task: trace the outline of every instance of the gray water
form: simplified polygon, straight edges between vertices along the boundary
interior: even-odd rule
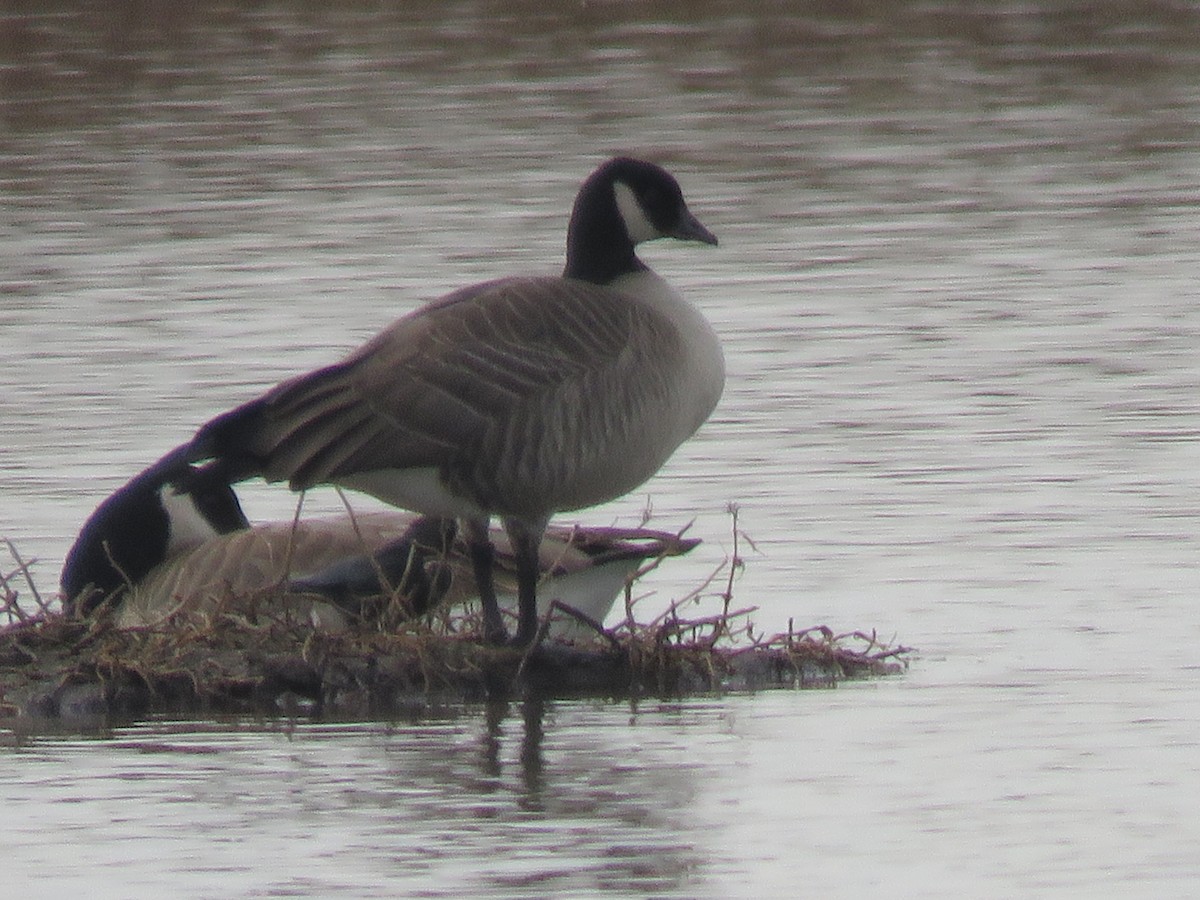
[[[104,495],[207,419],[293,373],[335,360],[396,316],[449,289],[494,275],[560,268],[566,216],[579,180],[608,154],[631,151],[666,163],[721,247],[650,246],[644,257],[707,312],[726,344],[729,386],[714,419],[638,494],[576,517],[585,522],[691,526],[705,545],[654,574],[642,603],[649,616],[692,589],[732,551],[728,503],[738,503],[746,567],[734,588],[762,633],[818,623],[877,632],[919,649],[906,676],[823,691],[646,703],[557,702],[546,706],[435,710],[394,723],[150,722],[85,736],[8,734],[0,765],[5,881],[29,897],[92,896],[856,896],[867,890],[910,896],[1190,896],[1200,875],[1200,675],[1196,605],[1200,584],[1200,308],[1200,12],[1171,3],[970,3],[738,4],[694,2],[636,4],[426,3],[337,5],[110,4],[89,13],[47,4],[0,15],[0,523],[48,594],[77,527]],[[294,497],[263,486],[246,494],[252,519],[291,516]],[[309,497],[305,509],[338,508],[336,497]]]

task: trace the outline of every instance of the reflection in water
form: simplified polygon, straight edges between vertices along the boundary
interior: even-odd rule
[[[541,696],[534,694],[524,700],[522,706],[524,732],[520,758],[527,797],[525,806],[529,809],[536,810],[544,809],[541,796],[544,785],[541,746],[544,735],[542,721],[546,711],[546,704]]]
[[[547,709],[544,698],[531,696],[520,702],[521,728],[520,751],[518,757],[523,810],[542,811],[541,798],[544,766],[541,747],[544,734],[542,721]],[[503,725],[507,719],[511,727],[512,704],[506,700],[490,700],[484,707],[486,729],[481,737],[480,750],[481,771],[486,778],[499,785],[503,774],[501,752],[503,746],[504,730]]]
[[[486,730],[482,739],[482,750],[481,754],[482,768],[485,775],[492,779],[499,779],[501,773],[500,758],[501,738],[502,734],[501,725],[508,714],[510,703],[506,700],[494,700],[487,703],[485,707]]]
[[[546,705],[532,702],[434,714],[389,727],[323,724],[268,730],[243,724],[181,723],[118,730],[106,741],[77,742],[38,738],[0,759],[0,773],[10,776],[17,764],[38,785],[35,803],[6,777],[0,795],[14,816],[35,815],[42,836],[89,829],[74,868],[94,871],[128,846],[161,863],[178,896],[212,896],[211,868],[193,865],[198,852],[219,870],[222,895],[245,896],[244,891],[328,896],[341,891],[430,896],[543,896],[600,890],[629,895],[669,892],[693,884],[702,863],[686,833],[685,809],[691,801],[676,765],[689,733],[703,747],[712,714],[703,707],[638,713],[639,727],[629,728],[629,708],[599,704]],[[31,842],[8,848],[18,859],[9,869],[10,884],[37,877],[55,852],[52,844]],[[701,777],[706,763],[695,754],[689,779]]]

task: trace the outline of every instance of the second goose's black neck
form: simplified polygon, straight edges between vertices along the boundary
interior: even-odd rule
[[[87,614],[102,600],[141,580],[167,557],[170,547],[174,524],[164,504],[163,492],[168,490],[187,496],[180,503],[190,503],[215,533],[227,533],[249,527],[249,523],[227,479],[216,466],[197,469],[177,462],[168,457],[144,471],[103,501],[85,523],[67,557],[61,578],[65,611]],[[90,585],[92,589],[84,596],[83,589]]]
[[[156,473],[144,473],[105,500],[85,523],[67,556],[61,579],[65,612],[87,615],[107,596],[117,593],[128,584],[138,582],[165,557],[169,538],[169,519],[159,500],[158,493],[164,483]],[[89,593],[82,592],[90,586]]]

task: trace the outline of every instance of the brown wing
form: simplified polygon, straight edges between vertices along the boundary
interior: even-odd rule
[[[573,473],[561,471],[564,455],[596,455],[650,421],[638,422],[669,397],[672,372],[677,371],[681,343],[673,327],[661,315],[610,289],[558,278],[517,278],[491,282],[456,292],[394,323],[343,362],[284,383],[255,403],[255,415],[240,424],[238,444],[258,460],[269,480],[288,480],[297,489],[380,468],[439,467],[446,481],[484,505],[504,504],[493,485],[527,483],[536,468],[544,479],[571,478]]]

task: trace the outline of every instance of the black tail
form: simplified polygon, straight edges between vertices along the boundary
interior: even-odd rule
[[[231,484],[262,475],[267,462],[251,450],[251,443],[261,427],[265,406],[262,398],[242,405],[211,420],[200,428],[191,442],[173,452],[181,454],[184,462],[211,462],[206,468],[215,468],[226,481]]]

